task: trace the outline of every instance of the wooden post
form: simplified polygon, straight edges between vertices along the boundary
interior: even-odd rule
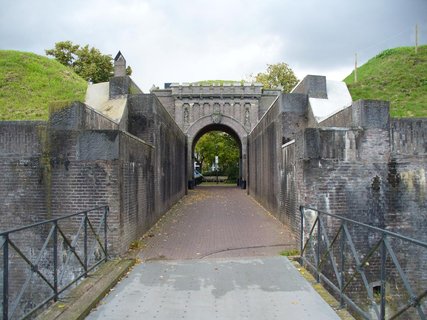
[[[418,39],[419,35],[418,24],[416,24],[416,35],[415,37],[416,43],[415,50],[417,54],[418,51]]]
[[[354,82],[357,83],[357,53],[355,53],[355,59],[354,74]]]

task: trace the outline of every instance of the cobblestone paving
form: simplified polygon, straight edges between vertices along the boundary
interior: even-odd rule
[[[232,186],[200,186],[195,190],[189,190],[189,194],[170,210],[145,236],[143,241],[146,246],[141,255],[142,260],[171,260],[242,257],[265,256],[277,255],[281,251],[296,248],[296,241],[291,235],[290,230],[277,220],[242,190]]]

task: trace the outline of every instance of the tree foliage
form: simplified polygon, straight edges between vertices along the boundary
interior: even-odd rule
[[[104,82],[109,80],[112,75],[114,70],[112,58],[110,55],[104,55],[97,49],[88,45],[82,46],[74,44],[70,41],[63,41],[55,43],[55,48],[46,50],[45,51],[47,56],[52,56],[62,64],[70,67],[80,76],[87,81],[91,81],[94,83]],[[132,72],[130,66],[126,70],[129,76]]]
[[[256,82],[263,84],[264,88],[281,88],[283,92],[287,93],[291,91],[298,82],[298,80],[295,75],[292,69],[286,63],[283,62],[275,64],[268,64],[267,70],[263,73],[258,73],[255,77]]]
[[[228,134],[220,131],[211,131],[202,136],[197,143],[195,147],[195,151],[196,161],[199,162],[201,169],[203,173],[210,171],[211,167],[215,160],[215,156],[218,155],[219,159],[219,171],[223,174],[228,175],[230,180],[231,179],[237,178],[240,152],[238,144],[234,138]]]

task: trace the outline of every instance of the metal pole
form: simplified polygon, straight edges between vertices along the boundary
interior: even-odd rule
[[[108,259],[107,235],[107,216],[109,211],[109,207],[107,205],[104,209],[104,241],[105,257],[105,261],[109,260]]]
[[[53,261],[54,269],[53,273],[54,281],[54,292],[55,296],[54,297],[54,301],[58,301],[58,232],[58,228],[57,221],[55,221],[54,224],[53,243]]]
[[[355,59],[354,74],[354,83],[357,83],[358,79],[357,78],[357,53],[355,53]]]
[[[7,320],[8,318],[8,306],[9,290],[8,286],[9,284],[8,280],[9,274],[9,251],[8,245],[9,240],[8,235],[7,233],[4,237],[5,237],[5,241],[3,245],[3,320]]]
[[[85,275],[87,274],[88,266],[88,258],[87,254],[88,250],[87,245],[88,240],[87,233],[87,221],[88,219],[87,212],[85,212],[84,219],[84,263]]]
[[[303,265],[303,258],[302,260],[303,255],[304,241],[304,210],[303,206],[300,206],[300,249],[301,260],[300,262],[302,267]]]
[[[217,162],[218,156],[218,145],[215,145],[216,150],[215,165],[216,177],[216,181],[217,185],[219,183],[218,178],[218,160]]]
[[[416,24],[415,33],[415,53],[418,53],[418,24]]]
[[[343,291],[345,278],[344,276],[345,260],[345,256],[344,252],[345,248],[345,234],[343,226],[341,228],[340,248],[340,257],[341,255],[340,264],[340,268],[341,272],[340,277],[340,308],[344,308],[345,305],[343,297]],[[342,223],[345,224],[345,223],[346,222]]]
[[[320,251],[321,235],[320,216],[320,212],[317,212],[317,226],[318,224],[317,233],[317,252],[316,250],[317,256],[317,271],[316,280],[319,284],[320,280]]]
[[[381,253],[380,251],[381,257],[381,296],[380,315],[380,319],[383,320],[385,319],[385,307],[386,299],[385,301],[386,293],[386,247],[385,242],[386,236],[384,233],[381,245]]]

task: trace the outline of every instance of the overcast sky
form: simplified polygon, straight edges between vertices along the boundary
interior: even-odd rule
[[[144,91],[148,91],[153,84],[162,87],[165,82],[189,82],[207,79],[224,79],[237,80],[246,79],[252,74],[264,71],[268,63],[287,62],[300,79],[307,74],[321,74],[335,80],[341,80],[352,71],[354,63],[354,53],[358,53],[360,64],[384,49],[415,44],[415,24],[419,25],[419,43],[427,44],[427,0],[218,0],[76,0],[72,1],[50,0],[27,1],[21,0],[0,0],[0,49],[10,49],[33,52],[44,55],[44,49],[52,48],[57,41],[69,40],[81,45],[89,44],[113,56],[120,50],[133,70],[132,77]]]

